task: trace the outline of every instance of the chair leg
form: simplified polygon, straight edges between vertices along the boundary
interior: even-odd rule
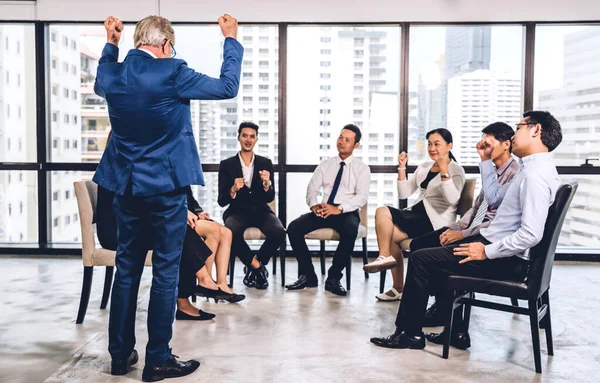
[[[281,279],[281,284],[283,288],[285,285],[285,269],[286,263],[285,259],[286,255],[286,247],[285,242],[280,248],[280,259]]]
[[[101,301],[100,309],[106,309],[111,290],[112,283],[114,271],[114,266],[107,266],[106,268],[104,286],[103,293]]]
[[[551,319],[551,315],[549,297],[549,290],[545,290],[547,291],[542,295],[542,299],[543,303],[547,305],[547,309],[546,314],[542,320],[544,322],[544,326],[546,337],[548,355],[553,355],[553,343],[552,334]]]
[[[539,334],[538,310],[537,305],[537,299],[529,300],[529,308],[530,324],[532,336],[532,343],[534,352],[534,356],[535,366],[536,373],[542,373],[541,362],[541,354]]]
[[[325,241],[320,241],[320,255],[321,271],[322,275],[325,275]]]
[[[511,297],[511,304],[516,307],[519,307],[518,299],[513,297],[512,299]]]
[[[368,257],[367,242],[367,238],[365,237],[366,238],[362,238],[363,252],[363,265],[366,265],[368,262]],[[365,279],[369,279],[369,273],[365,272],[364,271]]]
[[[468,332],[469,327],[470,323],[470,319],[471,311],[472,306],[469,304],[464,304],[464,321],[465,331]],[[474,297],[474,293],[472,292],[470,293],[469,294],[469,298],[473,299]]]
[[[235,255],[231,255],[230,257],[229,264],[229,270],[230,284],[229,282],[230,287],[233,287],[234,276],[235,260]]]
[[[443,346],[443,352],[442,356],[444,359],[448,359],[449,355],[450,338],[451,338],[454,310],[453,305],[455,301],[456,297],[456,292],[453,292],[452,297],[452,302],[447,313],[441,313],[446,316],[445,321],[445,334]]]
[[[277,271],[277,253],[275,253],[274,255],[273,253],[272,264],[272,274],[275,275],[276,275]]]
[[[379,288],[380,294],[384,292],[384,289],[386,277],[386,270],[382,270],[381,272],[380,270],[380,284]]]
[[[346,270],[346,289],[349,291],[351,287],[351,281],[352,263],[352,255],[351,257],[350,255],[349,260]]]
[[[93,276],[93,266],[84,266],[84,273],[83,280],[82,289],[79,308],[77,317],[76,324],[80,324],[83,323],[86,313],[89,301]]]

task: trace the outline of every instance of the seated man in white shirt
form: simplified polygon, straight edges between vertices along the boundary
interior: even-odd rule
[[[337,295],[344,296],[348,293],[341,284],[342,272],[352,254],[357,235],[360,220],[359,215],[359,209],[367,203],[370,180],[370,168],[361,161],[352,156],[353,150],[359,147],[361,136],[360,130],[357,126],[350,124],[343,128],[337,140],[338,156],[325,160],[318,165],[308,185],[306,200],[311,212],[300,216],[289,224],[287,230],[291,245],[299,264],[299,279],[293,283],[285,286],[290,290],[296,290],[318,286],[318,281],[305,240],[304,235],[314,230],[322,228],[331,228],[339,232],[339,243],[334,255],[333,263],[328,272],[325,289]],[[322,202],[318,202],[318,195],[322,188],[323,194]]]
[[[526,278],[530,263],[528,250],[541,241],[547,216],[561,182],[551,152],[562,142],[562,134],[559,122],[549,112],[531,111],[525,113],[512,140],[513,154],[520,158],[520,169],[507,190],[505,196],[489,226],[481,230],[479,234],[443,247],[422,249],[411,254],[409,259],[405,286],[403,296],[396,320],[396,332],[388,337],[372,338],[371,342],[380,347],[420,349],[425,348],[425,339],[440,344],[444,334],[428,334],[426,338],[422,331],[429,294],[442,294],[444,298],[437,302],[442,313],[450,311],[449,291],[444,291],[443,282],[448,275],[456,275],[505,280],[522,281]],[[450,344],[463,348],[470,346],[469,335],[459,322],[451,335]]]

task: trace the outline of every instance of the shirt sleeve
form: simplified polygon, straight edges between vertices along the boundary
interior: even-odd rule
[[[504,186],[499,184],[497,173],[492,160],[486,160],[479,164],[482,181],[482,190],[489,206],[496,209],[501,203],[511,182],[507,182]]]
[[[371,175],[369,166],[365,166],[359,173],[358,178],[356,182],[355,189],[355,194],[348,202],[341,204],[344,213],[348,212],[352,212],[360,209],[367,203],[369,190],[370,182]]]
[[[318,195],[321,189],[323,182],[323,176],[322,163],[317,166],[307,187],[306,201],[310,209],[311,208],[319,203],[318,199]]]
[[[553,199],[552,190],[545,180],[538,174],[533,173],[525,177],[520,187],[519,195],[520,201],[519,201],[522,213],[520,227],[512,234],[505,237],[499,241],[485,246],[486,256],[491,259],[508,257],[520,254],[539,243],[542,238],[548,211]]]

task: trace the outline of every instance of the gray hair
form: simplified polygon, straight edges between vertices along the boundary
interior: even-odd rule
[[[149,16],[137,22],[134,34],[134,43],[135,49],[145,45],[159,47],[165,39],[170,39],[174,45],[175,43],[175,37],[173,28],[169,20],[160,16]]]

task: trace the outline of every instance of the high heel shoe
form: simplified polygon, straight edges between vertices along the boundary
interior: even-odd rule
[[[216,289],[217,290],[207,288],[203,286],[199,285],[196,285],[194,289],[194,294],[197,296],[209,298],[221,297],[224,293],[220,288]]]
[[[230,303],[236,303],[241,301],[245,299],[245,295],[244,294],[228,293],[224,292],[224,294],[227,294],[222,298],[225,300],[229,302]]]

